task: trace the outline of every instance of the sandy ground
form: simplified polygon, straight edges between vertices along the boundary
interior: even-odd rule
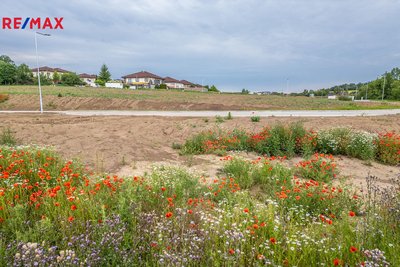
[[[217,124],[214,118],[203,119],[199,118],[125,117],[86,117],[59,115],[8,114],[0,114],[0,129],[10,127],[22,144],[52,145],[64,156],[68,158],[77,158],[99,173],[103,171],[123,175],[140,175],[150,171],[153,165],[175,165],[184,166],[206,176],[214,177],[219,175],[219,171],[223,164],[218,156],[210,155],[186,156],[180,156],[177,150],[172,149],[172,143],[182,143],[189,137],[194,134],[205,130],[241,128],[250,131],[259,131],[263,126],[280,122],[287,123],[301,121],[305,127],[317,130],[340,126],[345,126],[372,132],[380,132],[388,130],[400,131],[400,115],[376,117],[297,118],[262,118],[260,123],[252,123],[249,118],[236,118]],[[350,177],[354,184],[362,184],[366,175],[371,174],[379,177],[381,183],[385,184],[400,172],[398,167],[387,166],[374,162],[370,164],[359,160],[342,157],[337,158],[342,175]],[[258,157],[257,155],[241,153],[241,156],[249,159]],[[295,164],[299,159],[292,159],[290,164]]]

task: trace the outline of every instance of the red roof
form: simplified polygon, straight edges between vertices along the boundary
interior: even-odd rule
[[[57,71],[59,73],[67,73],[71,72],[60,68],[53,68],[46,66],[42,66],[44,67],[39,67],[40,71],[44,71],[53,72]],[[37,68],[32,68],[31,71],[33,72],[37,72]]]
[[[181,83],[181,81],[175,79],[170,77],[165,77],[164,79],[164,83]]]
[[[91,74],[83,73],[78,75],[80,76],[78,77],[83,78],[97,78],[97,75]]]
[[[123,78],[150,78],[164,80],[161,77],[146,71],[143,71],[139,72],[131,74],[124,76],[121,77]]]
[[[185,85],[190,85],[188,86],[194,85],[194,84],[186,80],[181,80],[180,82]]]

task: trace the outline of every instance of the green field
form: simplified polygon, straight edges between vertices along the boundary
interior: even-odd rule
[[[378,101],[370,102],[355,102],[332,100],[325,98],[312,98],[300,96],[255,95],[247,95],[228,93],[209,93],[169,90],[137,90],[121,89],[77,87],[49,86],[43,86],[43,96],[54,102],[59,98],[64,100],[69,98],[96,99],[110,99],[134,101],[150,101],[153,103],[160,103],[160,107],[164,104],[172,104],[179,110],[181,105],[197,105],[197,109],[214,110],[218,105],[225,106],[225,109],[240,110],[323,110],[348,110],[371,109],[393,109],[400,108],[400,102],[382,102]],[[24,101],[23,96],[38,95],[38,90],[37,86],[0,86],[0,95],[19,96],[19,101]],[[6,102],[0,108],[7,109]],[[19,107],[15,102],[13,105]]]

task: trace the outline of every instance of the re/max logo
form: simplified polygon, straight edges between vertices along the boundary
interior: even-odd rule
[[[32,29],[64,29],[62,24],[63,18],[64,17],[56,18],[58,17],[52,18],[47,17],[45,18],[29,18],[29,17],[24,19],[20,17],[8,18],[10,17],[3,17],[2,20],[2,29],[27,29],[25,28]]]

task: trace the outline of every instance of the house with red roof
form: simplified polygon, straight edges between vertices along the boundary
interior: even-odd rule
[[[184,89],[185,87],[183,83],[179,80],[170,77],[166,77],[163,79],[163,83],[167,86],[168,89]]]
[[[79,74],[80,79],[88,85],[94,87],[96,87],[95,82],[96,78],[97,80],[97,75],[92,74],[82,73],[83,74]]]
[[[39,73],[48,78],[48,79],[52,79],[53,78],[53,74],[56,72],[60,75],[67,73],[69,73],[72,71],[68,71],[60,68],[53,68],[46,66],[42,66],[44,67],[39,67]],[[31,71],[32,72],[34,77],[37,77],[37,68],[32,68]]]
[[[122,77],[124,83],[130,86],[135,89],[140,88],[153,88],[154,90],[155,86],[160,86],[163,82],[163,78],[159,76],[149,72],[145,71],[141,71],[141,72],[134,73],[123,76]]]

